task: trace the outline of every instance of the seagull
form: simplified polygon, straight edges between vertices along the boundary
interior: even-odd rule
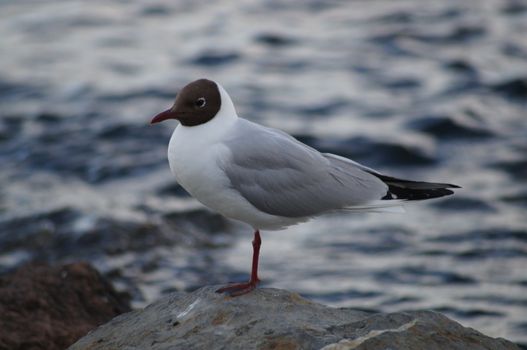
[[[388,211],[401,210],[401,205],[406,201],[430,199],[453,194],[452,188],[460,188],[456,185],[406,180],[389,176],[341,156],[320,152],[282,131],[260,125],[238,116],[230,96],[219,83],[205,79],[199,79],[188,84],[179,91],[172,107],[158,114],[151,121],[152,125],[172,118],[179,121],[171,137],[168,148],[168,157],[170,168],[178,183],[201,203],[227,217],[249,224],[254,230],[252,267],[250,280],[245,283],[230,284],[216,291],[235,297],[254,290],[259,282],[258,265],[261,242],[260,230],[278,230],[306,221],[323,214],[336,211]]]

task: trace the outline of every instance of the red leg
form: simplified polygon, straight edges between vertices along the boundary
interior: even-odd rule
[[[215,292],[220,293],[227,292],[230,296],[234,297],[242,295],[247,293],[255,289],[259,281],[257,273],[258,269],[259,254],[261,243],[261,239],[260,234],[258,229],[254,233],[254,238],[252,242],[253,248],[253,254],[251,276],[249,282],[233,284],[219,289]]]

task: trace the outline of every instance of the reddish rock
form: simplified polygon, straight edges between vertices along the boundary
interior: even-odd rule
[[[0,277],[0,349],[44,349],[49,350],[66,348],[94,328],[108,321],[117,315],[130,310],[129,301],[124,297],[118,294],[109,283],[92,267],[86,263],[75,263],[67,265],[51,267],[47,265],[33,263],[26,265],[11,273]]]

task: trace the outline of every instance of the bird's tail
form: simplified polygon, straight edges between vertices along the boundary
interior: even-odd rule
[[[424,182],[422,181],[415,181],[400,179],[382,174],[373,169],[343,157],[331,154],[324,154],[324,156],[333,162],[338,162],[339,165],[343,166],[347,165],[352,166],[370,174],[376,177],[385,183],[388,187],[388,191],[381,201],[368,206],[373,207],[389,209],[393,206],[400,206],[400,201],[415,200],[422,200],[446,196],[454,193],[451,189],[461,187],[453,184]],[[387,203],[386,200],[392,200]]]
[[[384,212],[393,213],[404,213],[405,211],[403,204],[406,200],[393,200],[389,201],[381,200],[371,201],[367,203],[361,205],[351,206],[343,208],[343,210],[354,212],[379,212],[386,213]]]

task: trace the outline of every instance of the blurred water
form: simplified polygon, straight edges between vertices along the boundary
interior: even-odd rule
[[[219,81],[230,93],[242,117],[285,130],[318,149],[347,156],[395,176],[460,184],[463,188],[455,197],[409,205],[406,215],[330,215],[283,231],[263,234],[261,273],[264,286],[283,287],[330,305],[389,311],[433,308],[488,334],[527,344],[527,3],[519,1],[317,1],[293,2],[247,0],[235,2],[177,1],[15,1],[0,1],[0,270],[5,271],[33,258],[53,261],[90,260],[121,288],[129,290],[137,307],[173,290],[190,290],[200,285],[248,278],[251,230],[206,211],[175,184],[166,162],[166,148],[173,124],[149,127],[150,117],[170,105],[178,88],[201,76]]]

